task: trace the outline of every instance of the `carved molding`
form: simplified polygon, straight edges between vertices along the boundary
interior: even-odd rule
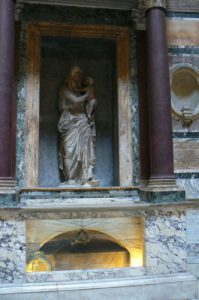
[[[145,4],[146,6],[145,5],[146,10],[147,10],[154,7],[159,7],[165,9],[167,8],[167,0],[146,0]]]
[[[40,89],[40,43],[42,36],[61,36],[81,38],[103,38],[115,40],[117,51],[117,76],[118,98],[118,139],[119,167],[119,184],[122,186],[132,186],[132,180],[133,169],[132,160],[132,143],[131,120],[131,108],[130,85],[130,69],[129,65],[130,57],[129,32],[128,28],[115,26],[94,25],[73,25],[58,23],[40,22],[42,23],[30,24],[28,26],[27,62],[26,83],[26,103],[25,132],[26,136],[25,149],[25,172],[26,186],[31,187],[38,186],[39,148],[39,115],[40,97],[39,93]]]
[[[15,7],[15,19],[17,22],[20,18],[24,5],[24,4],[23,0],[16,0]]]
[[[17,188],[17,181],[15,180],[2,180],[1,178],[0,183],[0,194],[5,193],[15,193]]]
[[[132,12],[132,16],[133,20],[136,25],[136,29],[139,30],[145,30],[146,28],[146,24],[145,9],[141,10],[142,9],[133,9]]]
[[[136,25],[136,29],[139,30],[146,30],[146,20],[145,1],[147,0],[140,0],[138,4],[138,7],[136,9],[132,9],[132,17],[134,21],[134,22]]]

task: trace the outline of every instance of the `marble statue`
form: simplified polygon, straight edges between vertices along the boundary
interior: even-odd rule
[[[81,69],[77,65],[71,69],[68,77],[60,92],[60,103],[59,101],[61,115],[58,124],[58,129],[60,133],[60,145],[59,158],[60,168],[63,172],[66,181],[62,183],[62,185],[71,186],[99,186],[99,181],[93,174],[96,159],[95,156],[95,139],[96,135],[95,130],[95,113],[97,102],[94,96],[93,78],[87,77],[84,83]]]

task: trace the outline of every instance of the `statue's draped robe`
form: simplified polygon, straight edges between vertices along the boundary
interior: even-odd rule
[[[79,184],[83,184],[87,182],[92,179],[93,173],[92,175],[93,168],[95,164],[95,153],[94,149],[95,133],[95,126],[94,121],[88,123],[88,119],[85,113],[85,103],[86,95],[76,94],[70,91],[66,88],[63,88],[60,94],[60,104],[61,116],[58,125],[58,129],[60,133],[61,137],[60,154],[60,167],[63,171],[66,181],[70,181],[72,180]]]

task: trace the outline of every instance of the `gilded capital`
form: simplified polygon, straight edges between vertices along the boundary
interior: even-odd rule
[[[147,10],[154,7],[159,7],[165,9],[166,9],[167,5],[167,0],[145,0],[145,4],[146,10]]]

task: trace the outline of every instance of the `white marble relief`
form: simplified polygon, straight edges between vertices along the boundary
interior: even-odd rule
[[[187,246],[186,241],[186,223],[185,214],[182,212],[163,212],[159,210],[153,210],[146,215],[145,230],[146,269],[147,273],[158,274],[164,274],[181,272],[186,271]]]
[[[12,220],[4,221],[6,220],[0,220],[0,283],[22,282],[24,280],[25,262],[25,238],[24,223]]]

